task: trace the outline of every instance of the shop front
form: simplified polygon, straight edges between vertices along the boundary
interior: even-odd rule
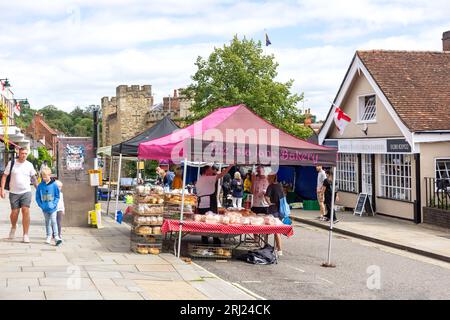
[[[367,193],[376,213],[413,221],[419,223],[423,222],[450,228],[450,94],[450,51],[437,52],[395,51],[372,50],[356,52],[319,134],[319,144],[338,147],[337,180],[340,196],[338,204],[350,208],[354,208],[359,193]],[[337,128],[335,119],[341,111],[350,119],[342,131]]]
[[[370,139],[325,139],[324,145],[338,147],[337,180],[340,201],[338,204],[348,208],[354,208],[358,197],[358,193],[367,193],[371,204],[376,213],[404,219],[416,221],[420,220],[420,200],[420,189],[418,190],[416,181],[420,180],[416,174],[420,161],[417,155],[411,152],[411,147],[405,139],[395,138],[374,138]]]

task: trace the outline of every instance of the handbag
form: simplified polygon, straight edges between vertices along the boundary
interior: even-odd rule
[[[9,191],[10,189],[10,183],[12,171],[15,163],[15,161],[13,157],[11,164],[11,167],[9,171],[10,172],[8,176],[6,178],[5,187],[4,189]]]

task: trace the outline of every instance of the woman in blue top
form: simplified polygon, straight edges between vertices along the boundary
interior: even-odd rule
[[[232,195],[233,207],[238,208],[242,208],[242,200],[244,193],[244,182],[241,177],[240,171],[236,171],[238,172],[235,172],[231,187],[232,191]]]

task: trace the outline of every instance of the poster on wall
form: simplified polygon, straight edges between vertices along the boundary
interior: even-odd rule
[[[83,145],[75,145],[67,144],[64,151],[65,153],[66,168],[68,171],[83,170],[84,170],[85,156],[85,149]]]

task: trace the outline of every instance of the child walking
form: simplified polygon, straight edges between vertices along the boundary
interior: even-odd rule
[[[51,179],[51,170],[48,168],[44,168],[41,172],[42,178],[42,182],[38,186],[36,193],[36,201],[38,205],[42,210],[45,218],[46,232],[47,238],[46,243],[50,244],[52,237],[52,228],[53,230],[53,235],[55,239],[57,247],[62,241],[58,234],[57,216],[57,212],[60,196],[60,192],[54,180]]]
[[[61,232],[62,228],[62,218],[65,213],[64,199],[62,190],[63,184],[60,180],[56,180],[56,183],[60,193],[60,196],[57,208],[57,218],[58,234],[60,239],[62,240],[62,236]]]

